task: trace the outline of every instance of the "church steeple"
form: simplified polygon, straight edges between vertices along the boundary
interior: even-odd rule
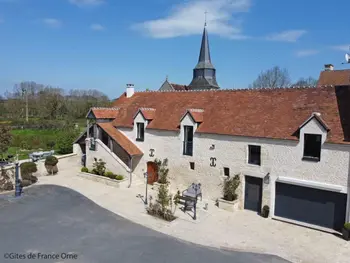
[[[216,79],[216,70],[212,64],[210,54],[208,34],[206,27],[206,21],[203,32],[200,52],[198,62],[196,66],[193,71],[193,77],[192,81],[189,86],[189,89],[193,90],[198,89],[219,89]]]

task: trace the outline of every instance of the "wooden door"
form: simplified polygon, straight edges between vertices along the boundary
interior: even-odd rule
[[[148,175],[147,179],[147,183],[149,184],[153,184],[153,183],[158,181],[158,173],[157,164],[153,162],[148,162],[147,165],[147,175]]]

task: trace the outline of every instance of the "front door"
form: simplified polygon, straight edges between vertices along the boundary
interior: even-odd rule
[[[157,164],[154,162],[147,162],[147,183],[149,184],[153,184],[153,183],[158,181],[158,173]]]
[[[259,213],[260,213],[261,209],[262,191],[262,179],[260,178],[255,177],[245,176],[245,192],[244,209],[255,211]]]

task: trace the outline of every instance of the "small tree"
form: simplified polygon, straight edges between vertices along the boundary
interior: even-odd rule
[[[156,160],[154,161],[157,165],[158,169],[158,177],[159,175],[158,183],[163,184],[168,184],[168,177],[169,169],[167,168],[168,164],[168,159],[165,159],[162,161],[158,159],[154,159]]]
[[[229,178],[225,179],[223,190],[223,196],[224,200],[231,201],[233,201],[237,199],[236,189],[237,189],[240,183],[240,180],[239,175],[235,175],[233,178]]]
[[[99,175],[103,176],[105,174],[106,168],[105,166],[106,162],[105,162],[101,159],[97,160],[97,158],[94,158],[93,169],[93,173]]]
[[[11,129],[9,126],[4,126],[0,125],[0,154],[3,156],[7,152],[9,147],[11,143],[12,138]]]
[[[171,197],[169,194],[168,189],[166,185],[162,184],[163,185],[160,185],[156,201],[161,205],[162,213],[165,213],[169,206],[170,205]]]
[[[78,135],[76,131],[71,129],[70,130],[62,132],[58,137],[56,147],[59,154],[68,154],[73,152],[73,143],[75,139],[76,139]]]

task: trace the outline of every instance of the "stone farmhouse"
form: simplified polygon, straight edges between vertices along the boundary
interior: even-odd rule
[[[220,89],[216,81],[215,69],[211,62],[207,31],[205,27],[198,63],[194,70],[192,82],[188,86],[173,84],[166,81],[158,91],[136,91],[132,84],[127,85],[126,90],[113,104],[112,108],[93,108],[87,113],[88,125],[86,133],[77,139],[75,149],[80,150],[79,143],[86,156],[86,165],[91,168],[95,158],[104,160],[109,171],[127,176],[131,185],[144,179],[144,173],[148,172],[148,183],[152,184],[157,181],[157,169],[154,160],[167,158],[172,191],[185,190],[193,181],[202,183],[203,198],[214,200],[222,196],[222,184],[225,178],[238,174],[241,178],[238,194],[240,209],[249,209],[259,213],[264,205],[270,206],[270,217],[305,224],[339,230],[345,222],[349,221],[350,207],[350,93],[349,72],[342,82],[338,83],[335,74],[347,74],[329,69],[321,73],[318,87],[294,87],[288,88],[225,90]]]

